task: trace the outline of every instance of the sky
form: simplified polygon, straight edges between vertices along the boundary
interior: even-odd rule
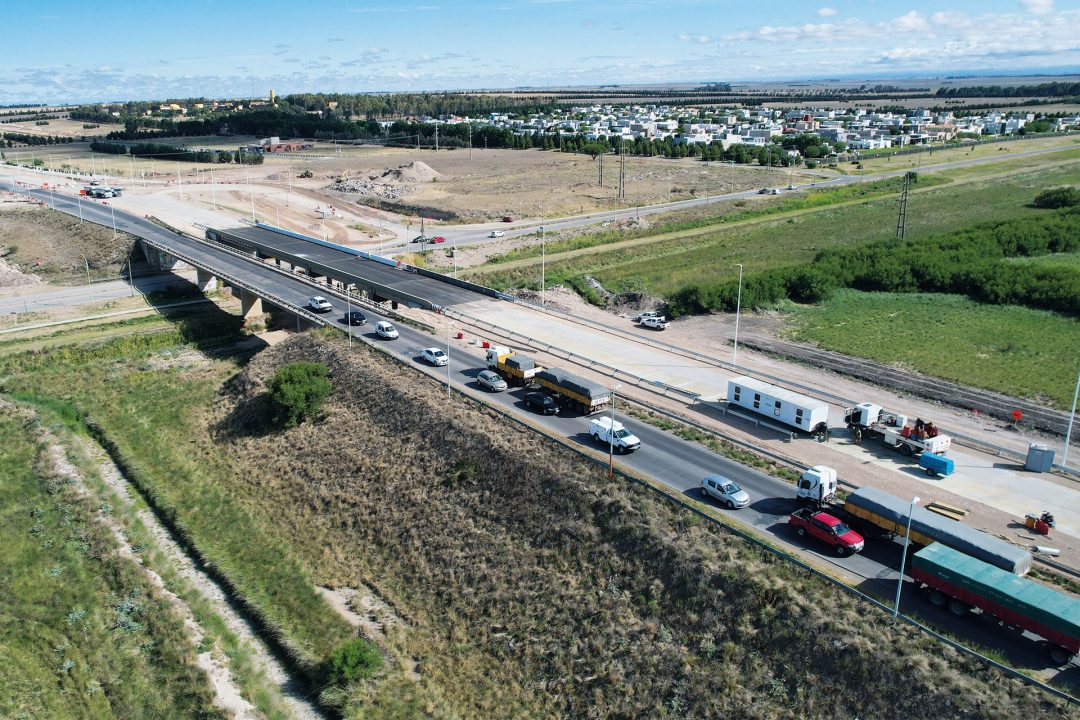
[[[262,0],[258,2],[126,0],[1,0],[0,7],[0,104],[96,102],[196,97],[231,98],[303,92],[429,91],[676,82],[732,82],[837,78],[870,79],[983,74],[1080,73],[1080,0],[791,0],[730,2],[726,0],[452,0]]]

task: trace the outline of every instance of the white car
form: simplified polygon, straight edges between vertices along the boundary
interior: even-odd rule
[[[494,230],[489,233],[489,238],[497,238],[502,237],[506,234],[504,231]]]
[[[322,313],[332,312],[332,304],[322,296],[314,296],[309,299],[308,304],[309,307],[313,312]]]
[[[390,323],[386,321],[380,321],[375,324],[375,329],[378,336],[385,339],[397,339],[399,336],[397,329]]]
[[[439,367],[447,365],[448,361],[447,354],[442,350],[438,348],[427,348],[422,351],[422,358],[428,363],[434,366]]]
[[[705,498],[712,497],[727,505],[730,509],[746,507],[750,501],[749,494],[734,482],[722,475],[714,474],[705,477],[702,481],[701,492]]]

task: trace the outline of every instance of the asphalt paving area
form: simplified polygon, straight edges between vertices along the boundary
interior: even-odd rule
[[[807,438],[798,438],[722,414],[712,402],[687,403],[677,397],[665,396],[649,388],[649,381],[659,381],[697,393],[707,400],[725,399],[727,381],[735,372],[614,334],[604,334],[578,322],[515,303],[486,299],[454,306],[453,310],[476,319],[470,326],[455,320],[455,332],[464,331],[462,350],[474,339],[505,345],[535,358],[542,364],[564,368],[608,385],[623,382],[619,394],[646,402],[807,465],[822,464],[836,468],[843,479],[858,486],[874,486],[901,497],[920,496],[922,505],[937,501],[966,510],[963,522],[1026,547],[1042,546],[1059,549],[1061,563],[1080,570],[1080,492],[1076,481],[1056,474],[1027,472],[1015,461],[954,444],[949,453],[957,468],[952,476],[931,478],[913,461],[868,437],[858,446],[843,427],[843,408],[830,404],[830,424],[839,428],[824,445]],[[1025,452],[1030,438],[1002,431],[990,421],[964,423],[967,414],[803,365],[790,363],[739,347],[739,365],[790,378],[848,397],[856,397],[907,410],[914,416],[941,418],[936,424],[948,431],[951,417],[965,433],[995,444],[1004,439],[1019,452]],[[722,358],[714,336],[699,331],[665,335],[664,340],[686,347],[688,338],[697,339],[699,351]],[[1024,516],[1048,510],[1054,513],[1058,522],[1050,537],[1039,536],[1024,526]],[[597,308],[562,307],[577,317],[617,326],[621,319]],[[600,363],[643,377],[645,381],[637,384],[611,378],[611,371],[590,364]],[[490,326],[515,329],[510,337]],[[573,362],[566,359],[567,351],[577,356]]]

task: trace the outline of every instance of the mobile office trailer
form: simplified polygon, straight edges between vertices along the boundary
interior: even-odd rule
[[[533,377],[536,383],[560,398],[563,407],[575,408],[585,415],[601,411],[607,407],[611,399],[611,390],[597,383],[584,379],[558,368],[548,368],[540,371]]]
[[[1080,601],[1036,582],[1022,578],[938,543],[934,543],[914,554],[912,561],[912,577],[926,589],[931,604],[947,607],[953,615],[962,616],[972,608],[976,608],[997,618],[1010,626],[1018,627],[1040,636],[1050,643],[1050,655],[1057,664],[1064,664],[1080,651]]]
[[[911,542],[920,546],[928,546],[936,542],[1018,576],[1026,575],[1032,564],[1032,553],[1010,543],[915,505],[911,510]],[[906,532],[910,502],[872,487],[861,487],[846,496],[843,510],[851,517],[873,525],[886,533],[902,537]]]
[[[813,434],[826,434],[828,427],[828,406],[822,402],[749,377],[744,376],[728,380],[728,406],[738,406],[801,431]]]

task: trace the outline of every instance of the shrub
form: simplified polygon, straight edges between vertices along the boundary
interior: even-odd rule
[[[383,659],[377,648],[366,640],[359,638],[353,638],[345,642],[332,652],[326,662],[325,670],[327,685],[333,685],[344,686],[363,679],[371,677],[381,667]]]
[[[1072,187],[1060,187],[1046,190],[1036,196],[1033,201],[1033,205],[1038,208],[1049,209],[1055,209],[1080,205],[1080,191]]]
[[[327,377],[329,370],[324,364],[307,362],[297,362],[283,367],[271,378],[269,395],[274,409],[273,419],[276,424],[286,427],[293,427],[318,413],[324,401],[330,394],[332,387]]]

